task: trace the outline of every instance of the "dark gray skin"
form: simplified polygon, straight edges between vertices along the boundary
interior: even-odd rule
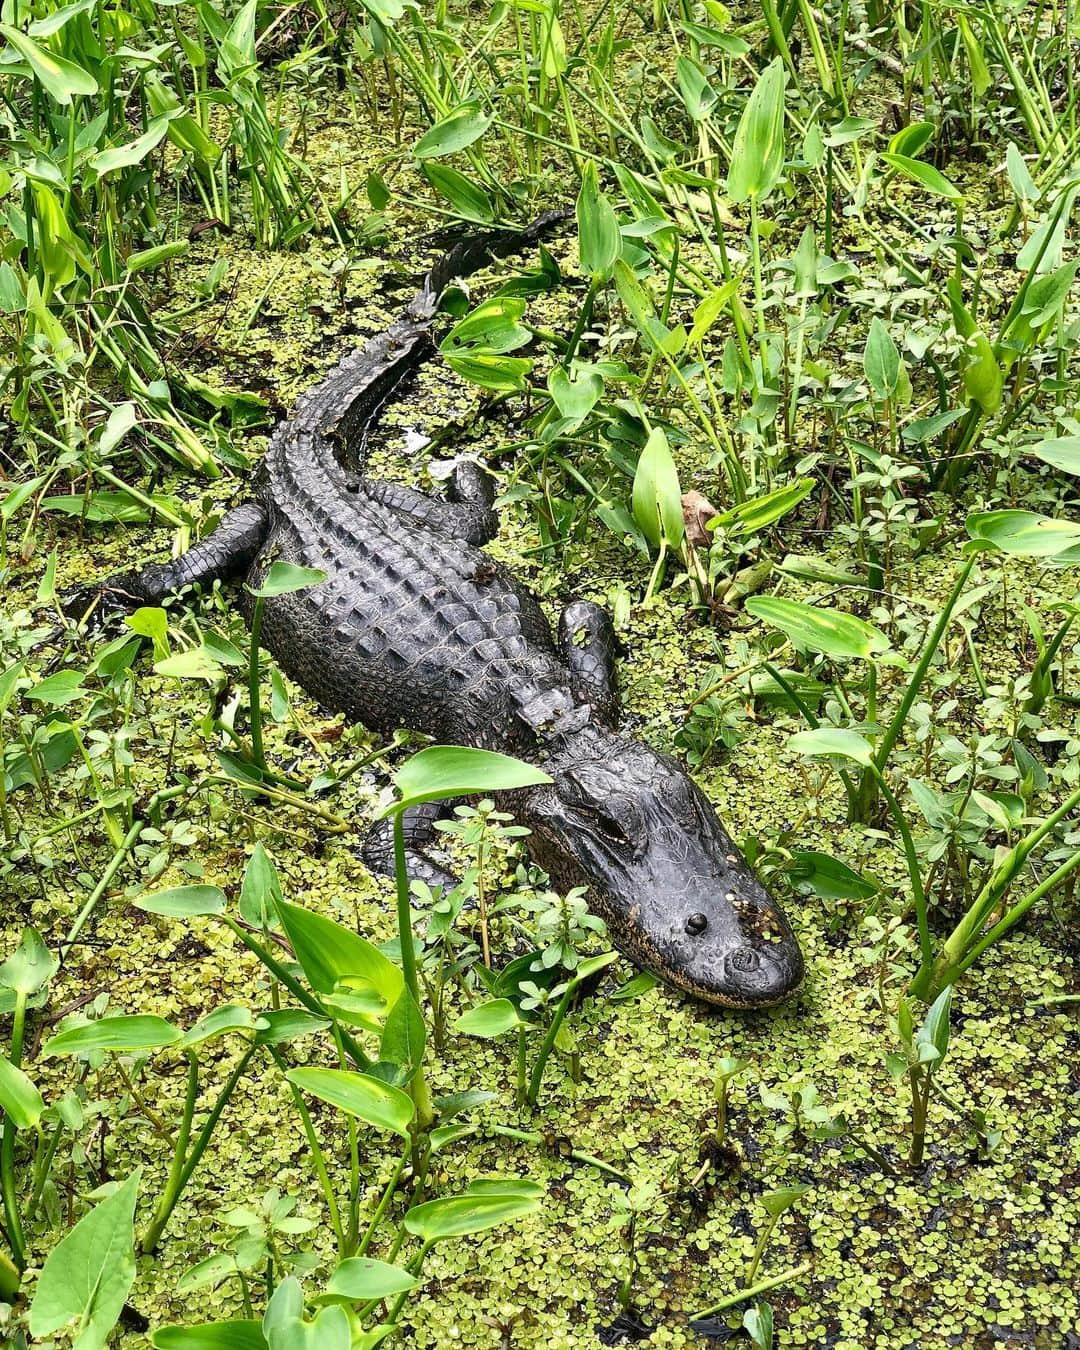
[[[616,947],[671,985],[705,1002],[739,1009],[775,1004],[800,986],[802,954],[781,907],[763,888],[724,831],[706,797],[676,761],[615,732],[614,635],[608,616],[596,606],[576,601],[563,613],[557,643],[536,598],[479,548],[497,531],[493,480],[470,461],[458,464],[445,501],[363,474],[364,444],[380,409],[413,368],[433,352],[431,333],[439,296],[449,281],[534,240],[562,215],[552,215],[517,233],[486,234],[458,246],[437,263],[401,320],[343,361],[303,398],[272,438],[251,499],[228,513],[215,533],[173,562],[115,576],[101,587],[107,602],[152,605],[187,586],[242,577],[255,588],[276,559],[324,570],[325,583],[266,601],[261,639],[283,668],[320,703],[386,735],[403,725],[446,742],[498,750],[542,764],[554,784],[510,795],[506,804],[531,831],[530,850],[560,888],[584,884]],[[427,806],[407,816],[409,870],[433,883],[450,880],[427,852],[440,808]],[[384,828],[371,833],[363,851],[372,869],[393,874],[392,849]],[[251,601],[245,590],[241,602],[249,619]]]

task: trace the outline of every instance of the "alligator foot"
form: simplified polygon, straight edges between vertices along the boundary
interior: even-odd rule
[[[388,508],[404,520],[426,529],[433,529],[448,538],[479,546],[494,538],[498,530],[498,517],[493,508],[494,480],[474,462],[462,460],[456,465],[448,488],[447,499],[436,498],[396,482],[360,478],[355,485],[355,490],[363,492],[368,498]]]
[[[605,724],[615,726],[618,716],[618,703],[615,682],[615,664],[618,642],[610,616],[603,608],[591,602],[575,601],[566,606],[561,615],[559,625],[559,644],[561,653],[571,673],[573,693],[581,700],[590,703]]]
[[[265,539],[268,525],[267,512],[258,502],[245,502],[228,512],[215,530],[180,557],[166,564],[150,564],[141,569],[120,572],[91,587],[82,587],[64,596],[62,607],[68,617],[82,622],[91,611],[95,615],[118,611],[131,611],[141,606],[154,606],[188,586],[196,584],[207,585],[218,579],[225,580],[245,573]]]
[[[454,802],[433,802],[422,804],[406,810],[403,817],[407,869],[410,879],[422,881],[433,889],[438,886],[449,892],[459,881],[425,851],[436,839],[435,822],[447,814],[453,807]],[[374,874],[395,877],[393,829],[391,821],[384,820],[376,823],[364,839],[361,850],[362,860]]]

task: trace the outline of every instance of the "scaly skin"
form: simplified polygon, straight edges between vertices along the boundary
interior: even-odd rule
[[[617,947],[674,986],[704,1001],[735,1008],[777,1003],[800,985],[802,956],[783,912],[754,876],[718,822],[711,805],[678,763],[614,732],[613,635],[608,617],[591,604],[569,606],[556,644],[537,600],[479,548],[497,529],[491,480],[472,464],[459,465],[448,502],[364,476],[364,445],[380,409],[402,381],[433,349],[431,333],[438,297],[449,281],[535,239],[562,214],[542,218],[524,232],[483,235],[458,246],[437,263],[405,314],[384,333],[351,354],[303,398],[272,438],[250,501],[230,512],[216,532],[177,561],[112,578],[105,588],[123,602],[154,603],[187,585],[238,576],[257,587],[275,559],[323,570],[328,578],[316,587],[266,600],[261,639],[283,668],[320,703],[385,734],[404,725],[444,742],[488,748],[541,762],[555,784],[510,795],[508,805],[531,832],[530,849],[560,887],[585,884]],[[440,881],[445,876],[426,854],[435,813],[427,807],[408,821],[411,866],[416,874]],[[385,835],[373,836],[365,855],[379,870],[393,870]]]

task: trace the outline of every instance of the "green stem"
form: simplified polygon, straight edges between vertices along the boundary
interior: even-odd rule
[[[693,1315],[691,1320],[695,1321],[710,1317],[727,1309],[765,1293],[781,1285],[802,1277],[811,1271],[812,1265],[809,1261],[798,1266],[739,1290],[712,1306]]]
[[[252,758],[261,770],[266,768],[263,744],[260,681],[260,639],[263,615],[264,601],[263,597],[257,597],[253,609],[251,623],[248,672],[249,718]]]
[[[535,1107],[537,1103],[545,1069],[560,1028],[568,1010],[573,993],[572,981],[562,996],[557,1006],[551,1023],[539,1049],[530,1079],[526,1099],[528,1105]]]
[[[141,1244],[143,1252],[148,1254],[154,1250],[178,1198],[190,1137],[194,1113],[198,1097],[199,1079],[199,1065],[197,1055],[192,1051],[188,1051],[188,1078],[181,1127],[174,1146],[173,1157],[167,1182],[159,1200],[154,1216],[145,1233]]]
[[[7,1232],[14,1266],[19,1276],[26,1265],[27,1256],[15,1174],[14,1158],[16,1135],[15,1123],[6,1116],[0,1143],[0,1181]],[[20,990],[16,994],[9,1061],[16,1068],[20,1067],[24,1040],[27,993]],[[17,1290],[19,1282],[17,1277],[14,1285]],[[5,1276],[0,1269],[0,1280]]]

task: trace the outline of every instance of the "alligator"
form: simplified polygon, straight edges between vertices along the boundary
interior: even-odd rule
[[[490,749],[541,763],[552,782],[511,794],[505,803],[527,829],[530,853],[559,888],[584,885],[613,942],[633,962],[698,1000],[737,1009],[775,1004],[799,987],[804,969],[800,947],[780,906],[760,883],[723,828],[706,796],[676,760],[618,732],[615,680],[616,637],[608,614],[596,604],[577,600],[563,609],[555,636],[537,599],[482,548],[498,531],[494,480],[474,460],[459,458],[443,498],[366,475],[366,445],[382,407],[435,348],[432,335],[441,297],[450,283],[535,242],[567,213],[554,211],[523,230],[482,232],[458,243],[434,264],[407,309],[389,328],[346,356],[323,381],[308,391],[272,435],[249,499],[227,512],[214,532],[175,560],[117,574],[96,587],[97,595],[116,608],[158,603],[188,587],[242,578],[241,606],[250,624],[253,597],[275,559],[322,571],[325,581],[265,600],[260,640],[289,675],[321,704],[386,735],[403,726],[443,742]],[[406,813],[405,830],[410,873],[433,883],[450,880],[429,850],[443,805],[427,804]],[[361,852],[371,870],[393,875],[393,846],[385,824],[369,834]]]

